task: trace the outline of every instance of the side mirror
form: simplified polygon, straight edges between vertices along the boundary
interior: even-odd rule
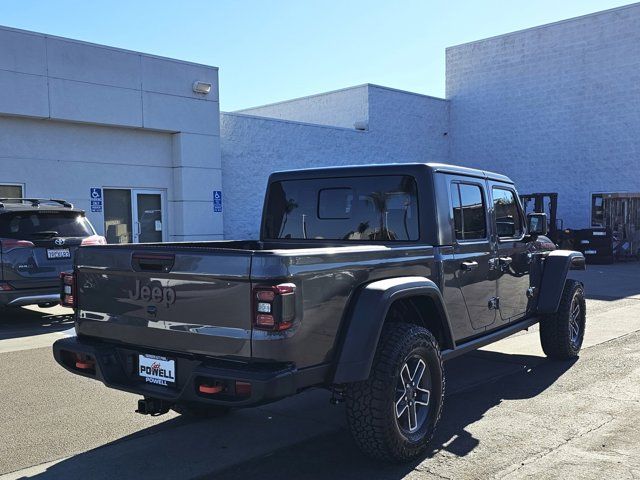
[[[545,213],[529,213],[527,216],[527,229],[529,235],[534,236],[547,235],[548,231],[548,227],[547,216]]]

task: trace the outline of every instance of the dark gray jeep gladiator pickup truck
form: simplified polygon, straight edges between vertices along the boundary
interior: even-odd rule
[[[259,241],[219,241],[192,243],[132,244],[83,247],[77,251],[73,272],[63,277],[62,303],[74,307],[77,336],[56,341],[53,348],[55,359],[68,371],[101,381],[109,387],[141,395],[137,412],[156,415],[173,409],[183,414],[215,416],[234,408],[272,402],[314,386],[333,390],[335,400],[345,400],[349,427],[358,446],[374,458],[402,462],[422,454],[433,434],[441,414],[445,382],[443,361],[498,340],[539,322],[543,351],[552,359],[568,359],[579,355],[585,328],[584,285],[566,278],[570,269],[584,269],[584,257],[578,252],[559,250],[545,237],[547,223],[544,213],[525,216],[512,180],[502,175],[466,168],[437,164],[393,164],[315,169],[274,173],[269,177]]]

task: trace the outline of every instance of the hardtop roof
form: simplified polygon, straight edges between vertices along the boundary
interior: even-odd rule
[[[493,172],[461,166],[439,163],[395,163],[322,167],[279,171],[275,172],[271,175],[271,180],[276,181],[288,178],[299,178],[330,177],[335,175],[346,176],[378,175],[403,174],[412,174],[420,170],[429,170],[435,173],[446,173],[498,181],[513,184],[514,182],[507,176]]]

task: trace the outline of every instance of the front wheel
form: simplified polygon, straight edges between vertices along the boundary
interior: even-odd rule
[[[559,306],[557,313],[545,315],[540,324],[540,338],[543,351],[549,358],[559,360],[567,360],[577,357],[581,348],[584,338],[586,322],[586,305],[583,286],[580,282],[573,280],[566,280]]]
[[[402,323],[391,323],[384,327],[369,377],[366,381],[350,384],[345,391],[348,426],[355,441],[363,452],[377,459],[393,462],[409,461],[423,453],[432,437],[441,414],[444,392],[444,374],[441,355],[437,342],[429,331],[419,326]]]

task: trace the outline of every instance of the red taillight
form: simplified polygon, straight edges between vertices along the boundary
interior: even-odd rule
[[[60,274],[61,284],[61,305],[65,307],[72,308],[76,308],[76,277],[74,272],[64,272]]]
[[[286,283],[273,286],[261,286],[254,289],[253,303],[254,307],[254,327],[258,329],[272,331],[283,331],[293,326],[293,321],[295,317],[295,292],[296,286],[291,283]]]
[[[0,291],[10,291],[15,289],[10,285],[7,283],[0,283]]]
[[[81,245],[81,246],[96,245],[106,245],[107,243],[105,237],[98,235],[92,235],[94,236],[87,237],[82,240]]]
[[[15,249],[20,248],[33,248],[35,245],[31,241],[5,238],[0,238],[0,244],[2,248],[5,252]]]

